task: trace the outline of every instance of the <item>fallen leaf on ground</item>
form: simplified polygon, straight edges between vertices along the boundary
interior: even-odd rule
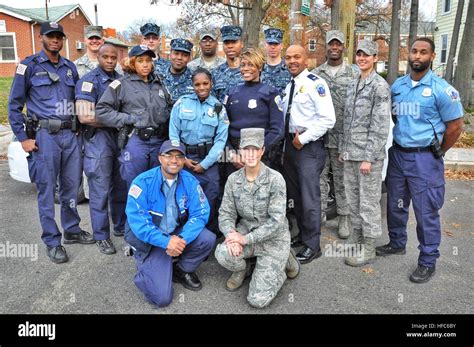
[[[374,269],[373,268],[369,266],[369,267],[364,268],[361,270],[365,273],[370,274],[374,273]]]
[[[443,230],[443,234],[444,232],[447,236],[454,237],[454,235],[452,231],[448,230]]]
[[[445,171],[445,175],[446,179],[451,180],[474,180],[474,171],[472,170],[458,170],[446,169]]]

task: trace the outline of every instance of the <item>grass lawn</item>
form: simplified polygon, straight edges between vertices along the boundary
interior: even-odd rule
[[[8,113],[7,109],[9,93],[10,93],[10,88],[12,83],[13,77],[0,77],[0,124],[7,124],[8,122]]]

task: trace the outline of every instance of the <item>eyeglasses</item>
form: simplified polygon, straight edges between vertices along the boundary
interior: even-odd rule
[[[209,39],[202,39],[201,42],[204,43],[213,43],[215,40],[211,38],[207,38]]]
[[[185,159],[185,156],[182,154],[178,154],[174,155],[169,153],[164,153],[160,155],[168,160],[172,159],[183,160]]]

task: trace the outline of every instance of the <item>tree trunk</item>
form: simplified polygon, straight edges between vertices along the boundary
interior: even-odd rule
[[[455,76],[453,85],[460,93],[462,103],[465,108],[474,102],[472,92],[472,78],[474,66],[474,51],[472,48],[474,44],[474,1],[470,1],[468,6],[465,25],[460,48],[457,67],[455,72]]]
[[[410,15],[410,19],[409,36],[407,45],[408,51],[409,52],[411,47],[413,43],[417,37],[418,22],[419,6],[419,0],[411,0]],[[411,72],[410,71],[410,67],[411,66],[407,65],[407,73]]]
[[[452,37],[448,56],[446,69],[445,74],[445,80],[452,85],[453,79],[454,62],[458,43],[462,15],[464,7],[464,0],[458,0],[457,10],[455,19],[454,24]]]
[[[264,6],[263,0],[252,0],[243,3],[247,6],[252,8],[249,10],[245,10],[244,15],[243,28],[245,29],[243,35],[243,41],[245,47],[251,47],[258,48],[259,44],[260,25],[266,13]]]
[[[392,12],[391,27],[389,47],[389,59],[387,81],[390,85],[396,80],[398,76],[399,56],[400,30],[400,22],[399,13],[401,9],[401,0],[392,0]]]
[[[339,7],[340,5],[340,0],[334,0],[332,1],[331,10],[331,30],[341,30],[339,29],[340,13]]]

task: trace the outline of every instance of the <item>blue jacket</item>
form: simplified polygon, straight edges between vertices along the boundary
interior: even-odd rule
[[[161,165],[141,174],[134,179],[129,190],[126,208],[127,219],[131,230],[125,236],[125,240],[133,247],[137,257],[143,259],[147,257],[152,246],[166,249],[171,236],[159,229],[160,222],[166,209],[166,198],[161,189],[164,179],[161,170]],[[176,203],[179,209],[178,220],[178,236],[184,239],[188,245],[195,240],[208,222],[210,211],[210,207],[206,197],[197,179],[189,172],[182,170],[178,175],[176,191]]]

